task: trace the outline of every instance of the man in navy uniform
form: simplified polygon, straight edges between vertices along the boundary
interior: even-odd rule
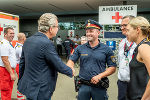
[[[75,45],[73,41],[69,38],[69,36],[67,36],[67,38],[64,40],[63,45],[65,49],[66,55],[67,60],[68,59],[71,53],[71,47],[75,48],[74,47],[74,45]]]
[[[80,58],[80,66],[79,77],[83,80],[89,81],[92,84],[97,84],[101,79],[110,75],[114,73],[116,69],[116,64],[114,59],[115,59],[113,52],[109,47],[99,41],[98,37],[100,33],[100,29],[102,29],[102,26],[98,23],[95,21],[90,19],[86,21],[85,26],[86,31],[86,35],[88,39],[88,42],[82,45],[79,45],[75,50],[73,54],[74,55],[71,55],[67,64],[68,65],[73,67],[75,62]],[[107,89],[102,87],[98,87],[98,88],[91,85],[81,84],[81,87],[79,88],[78,95],[78,100],[90,100],[92,97],[92,100],[108,100],[107,93]],[[106,63],[108,67],[106,70]]]
[[[50,39],[56,36],[59,27],[58,25],[57,16],[51,13],[45,13],[39,18],[38,23],[38,32],[34,35],[28,38],[23,45],[22,54],[19,65],[19,73],[18,90],[27,97],[27,100],[51,100],[51,97],[55,89],[56,82],[57,78],[57,72],[59,72],[67,75],[70,77],[74,76],[73,75],[72,69],[64,64],[60,58],[59,57],[55,49],[55,47],[53,43]]]

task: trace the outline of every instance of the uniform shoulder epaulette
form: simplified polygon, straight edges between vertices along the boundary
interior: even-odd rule
[[[21,47],[19,44],[17,47]]]
[[[0,40],[0,44],[3,44],[2,40],[1,42]]]

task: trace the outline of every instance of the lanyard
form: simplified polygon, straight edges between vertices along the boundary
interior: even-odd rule
[[[12,44],[9,42],[10,45],[14,48]]]
[[[147,38],[146,38],[142,40],[137,46],[134,50],[132,57],[133,58],[135,54],[136,53],[139,46],[147,40]]]
[[[127,57],[129,53],[131,46],[132,48],[133,42],[131,43],[129,47],[128,48],[126,43],[125,41],[124,48],[124,55]]]

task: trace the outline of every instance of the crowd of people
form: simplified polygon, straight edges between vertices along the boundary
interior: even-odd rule
[[[80,64],[79,75],[80,81],[77,99],[80,100],[108,100],[107,89],[109,85],[107,76],[112,75],[116,70],[117,65],[116,62],[116,58],[111,48],[104,44],[100,42],[98,37],[103,26],[97,22],[93,20],[89,19],[85,22],[85,29],[86,35],[81,37],[80,39],[78,35],[74,36],[77,38],[71,39],[68,35],[63,42],[59,35],[56,40],[57,47],[56,51],[54,43],[51,39],[56,36],[59,29],[58,20],[57,16],[51,13],[45,13],[39,18],[38,23],[38,32],[32,36],[26,39],[25,34],[23,33],[18,33],[18,42],[14,48],[11,43],[14,37],[15,33],[13,28],[9,27],[4,29],[4,39],[0,43],[0,84],[1,100],[11,100],[11,96],[14,82],[16,78],[14,70],[16,70],[18,77],[17,98],[20,100],[24,100],[24,94],[27,100],[51,100],[51,96],[52,96],[55,89],[58,73],[59,72],[73,78],[75,71],[74,66],[78,59],[80,60]],[[136,17],[129,15],[122,18],[121,27],[122,32],[126,37],[119,43],[118,56],[119,69],[118,70],[118,82],[115,84],[118,84],[118,100],[150,100],[150,83],[149,79],[150,73],[150,33],[150,24],[146,18],[140,16]],[[66,64],[61,60],[60,55],[62,55],[62,46],[64,46],[66,53],[67,60],[68,60]],[[107,82],[103,81],[107,79]]]

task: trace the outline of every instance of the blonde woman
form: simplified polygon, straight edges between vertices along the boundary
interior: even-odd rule
[[[150,73],[150,39],[150,25],[146,18],[140,16],[135,18],[130,21],[127,27],[127,37],[129,40],[130,41],[134,42],[138,45],[137,46],[134,51],[132,60],[131,61],[129,65],[130,67],[130,83],[129,81],[127,96],[128,100],[150,100],[150,83],[149,79]]]

